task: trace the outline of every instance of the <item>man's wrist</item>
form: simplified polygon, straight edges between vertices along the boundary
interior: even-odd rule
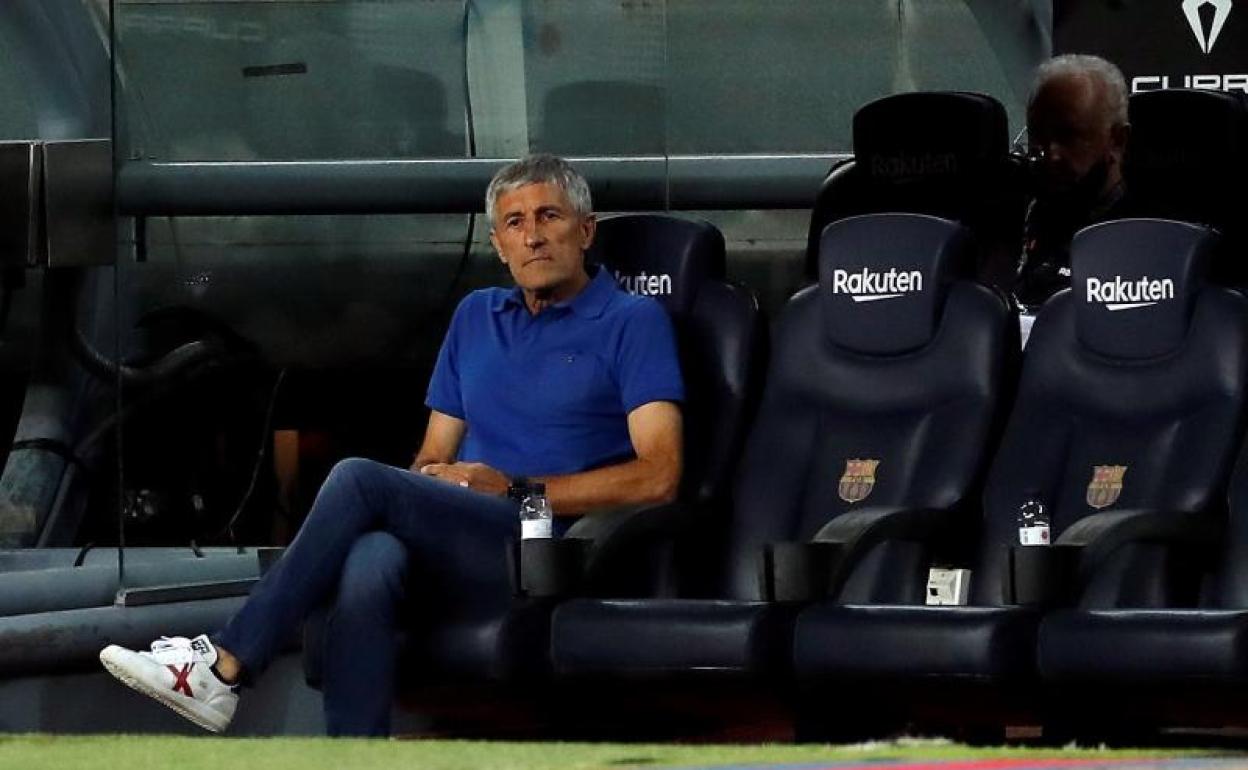
[[[529,482],[528,478],[522,475],[511,477],[504,473],[499,472],[507,481],[506,491],[505,495],[509,498],[518,502],[522,501],[527,492]]]

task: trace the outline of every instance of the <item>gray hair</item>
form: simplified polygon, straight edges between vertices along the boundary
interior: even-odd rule
[[[573,208],[581,217],[592,214],[592,201],[588,184],[583,176],[564,159],[550,154],[531,154],[504,167],[495,174],[488,186],[485,198],[485,210],[489,221],[493,224],[496,203],[499,196],[530,184],[548,183],[557,186],[564,192]]]
[[[1028,102],[1029,106],[1043,87],[1053,80],[1063,77],[1081,77],[1093,81],[1098,87],[1098,99],[1103,101],[1103,105],[1112,125],[1124,125],[1128,123],[1128,89],[1124,75],[1115,64],[1099,56],[1083,54],[1065,54],[1053,58],[1040,65],[1037,70]]]

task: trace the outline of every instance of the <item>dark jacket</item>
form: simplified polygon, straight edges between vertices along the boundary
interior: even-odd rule
[[[1029,206],[1025,224],[1023,249],[1013,293],[1019,304],[1026,308],[1033,309],[1041,305],[1053,294],[1070,286],[1070,244],[1075,233],[1089,225],[1126,216],[1127,204],[1124,186],[1120,183],[1090,206],[1073,204],[1066,200],[1038,198]]]

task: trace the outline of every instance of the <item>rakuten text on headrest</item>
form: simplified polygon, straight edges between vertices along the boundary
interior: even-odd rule
[[[630,275],[615,270],[614,275],[619,285],[626,291],[635,295],[650,296],[667,296],[672,294],[673,290],[672,278],[670,274],[648,274],[644,271],[636,275]]]
[[[1137,279],[1127,279],[1118,274],[1111,279],[1104,280],[1090,276],[1086,282],[1086,302],[1104,304],[1109,311],[1127,310],[1154,305],[1161,301],[1172,300],[1176,294],[1173,279],[1150,279],[1147,275]]]
[[[923,274],[917,270],[906,271],[893,268],[886,271],[874,271],[864,267],[861,271],[851,273],[842,269],[833,270],[832,294],[847,294],[856,302],[865,302],[892,299],[923,290]]]

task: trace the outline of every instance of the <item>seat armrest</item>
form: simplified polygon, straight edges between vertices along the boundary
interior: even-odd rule
[[[650,536],[656,534],[666,534],[684,514],[684,507],[680,502],[653,506],[637,505],[598,510],[581,516],[567,531],[563,537],[593,541],[596,547],[603,546],[613,539]]]
[[[534,538],[512,541],[509,545],[509,562],[508,567],[514,596],[534,599],[574,597],[581,594],[585,588],[586,551],[592,541],[566,537],[562,538]]]
[[[827,596],[833,566],[838,560],[841,547],[840,543],[822,542],[778,542],[764,545],[763,558],[759,561],[760,573],[760,594],[766,601],[804,603],[818,600]]]
[[[1082,518],[1063,531],[1054,544],[1079,550],[1078,571],[1081,576],[1086,576],[1121,546],[1131,543],[1156,543],[1192,547],[1210,546],[1216,543],[1225,524],[1213,514],[1139,509],[1128,509],[1098,513]]]
[[[1014,544],[1009,546],[1005,564],[1006,598],[1007,604],[1047,608],[1065,605],[1072,599],[1075,591],[1075,571],[1080,551],[1077,546],[1056,544],[1044,545],[1028,545]]]
[[[628,579],[624,576],[637,564],[636,555],[646,548],[676,535],[690,517],[687,506],[676,502],[654,506],[631,506],[597,511],[583,516],[568,529],[564,536],[564,540],[580,540],[583,551],[583,579],[586,590],[591,593],[597,593]]]
[[[874,507],[846,512],[828,522],[812,538],[813,542],[838,544],[838,552],[831,567],[828,584],[828,595],[835,595],[856,564],[872,547],[888,540],[928,541],[957,528],[957,509]]]
[[[954,522],[954,510],[924,508],[873,507],[846,512],[827,522],[812,538],[812,542],[831,542],[840,543],[851,549],[870,546],[888,539],[927,539]]]

